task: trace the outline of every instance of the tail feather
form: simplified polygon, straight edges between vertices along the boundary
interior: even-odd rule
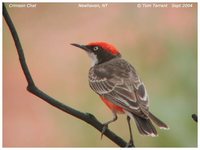
[[[157,132],[150,119],[148,119],[142,118],[133,114],[132,114],[134,119],[136,123],[136,125],[140,133],[140,134],[145,135],[153,136],[157,136]]]
[[[165,129],[169,129],[169,127],[163,122],[155,116],[150,112],[149,113],[149,118],[158,126],[160,127],[158,128]]]

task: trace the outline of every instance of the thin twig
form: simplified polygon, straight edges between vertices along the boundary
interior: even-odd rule
[[[89,113],[84,113],[77,110],[66,105],[51,97],[42,91],[38,88],[36,86],[28,68],[25,58],[22,46],[20,42],[19,38],[11,19],[8,13],[4,3],[3,4],[3,15],[12,35],[17,51],[19,58],[20,64],[24,73],[26,79],[28,84],[27,89],[29,92],[40,98],[48,103],[53,106],[75,117],[82,120],[95,128],[99,131],[101,132],[103,128],[103,124],[97,120],[95,116]],[[127,144],[123,139],[115,134],[115,133],[108,129],[107,128],[104,134],[104,135],[119,146],[121,147],[125,147]]]
[[[198,122],[198,116],[196,114],[192,114],[192,119],[196,122]]]

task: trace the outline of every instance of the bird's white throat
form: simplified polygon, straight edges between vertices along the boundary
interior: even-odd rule
[[[94,53],[87,52],[89,53],[87,53],[90,58],[91,58],[92,62],[92,66],[96,65],[94,64],[98,64],[97,54],[96,56]]]

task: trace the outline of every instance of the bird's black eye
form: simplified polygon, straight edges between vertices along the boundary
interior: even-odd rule
[[[99,48],[100,47],[96,46],[92,49],[95,51],[97,51]]]

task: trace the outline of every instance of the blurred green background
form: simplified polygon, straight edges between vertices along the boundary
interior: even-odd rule
[[[48,94],[62,102],[83,112],[89,112],[94,114],[102,123],[112,118],[112,113],[89,87],[88,82],[88,71],[91,64],[90,60],[84,52],[70,45],[70,43],[76,43],[85,44],[95,41],[105,41],[114,44],[120,51],[123,57],[134,65],[139,75],[145,83],[150,99],[150,110],[158,117],[169,125],[170,130],[162,130],[158,129],[159,136],[155,138],[142,136],[137,131],[133,120],[132,123],[135,145],[138,147],[197,147],[197,124],[192,120],[191,115],[197,112],[197,4],[193,3],[191,8],[172,8],[168,2],[168,8],[138,8],[136,3],[119,4],[109,3],[107,7],[95,8],[81,8],[75,3],[37,3],[36,8],[29,8],[25,7],[21,8],[7,6],[8,11],[14,23],[23,46],[26,59],[36,85]],[[3,21],[3,147],[118,147],[105,136],[101,141],[99,132],[89,125],[51,106],[35,96],[26,91],[27,84],[21,69],[12,37],[4,20]],[[119,119],[108,127],[127,141],[129,141],[129,133],[125,115],[119,115]]]

